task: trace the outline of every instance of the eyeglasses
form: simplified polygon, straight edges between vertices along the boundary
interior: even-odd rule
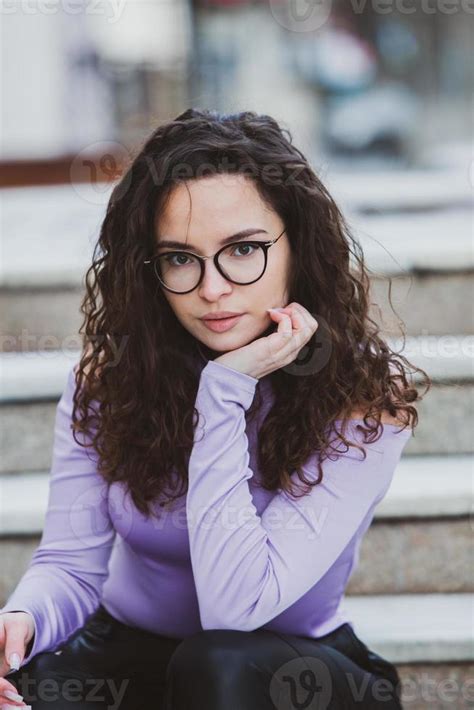
[[[212,259],[217,269],[222,276],[233,283],[241,285],[248,285],[260,279],[266,270],[268,249],[285,233],[284,229],[279,236],[272,240],[266,242],[245,240],[237,241],[223,247],[213,255],[207,256],[202,256],[186,251],[171,251],[153,256],[142,263],[152,265],[157,278],[164,288],[175,293],[185,294],[197,288],[204,278],[205,259]]]

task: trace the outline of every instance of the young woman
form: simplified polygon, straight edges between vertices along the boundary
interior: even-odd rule
[[[0,613],[1,700],[16,707],[32,702],[35,710],[77,708],[236,710],[316,708],[400,708],[400,680],[394,665],[371,650],[358,636],[344,606],[344,590],[356,564],[360,544],[419,417],[413,403],[422,397],[407,377],[407,359],[392,351],[369,314],[369,280],[361,249],[351,235],[338,208],[285,129],[271,117],[250,112],[231,115],[191,109],[154,131],[113,191],[85,286],[82,358],[71,369],[57,409],[48,509],[42,538],[29,567]]]

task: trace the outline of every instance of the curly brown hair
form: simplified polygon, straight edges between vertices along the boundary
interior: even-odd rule
[[[293,145],[291,133],[270,116],[248,111],[230,115],[192,108],[160,126],[146,140],[112,191],[90,266],[85,277],[86,292],[81,305],[83,348],[75,376],[72,427],[76,443],[93,447],[98,454],[99,472],[108,482],[124,481],[136,507],[147,516],[153,513],[152,502],[169,503],[187,492],[187,469],[199,413],[194,406],[201,370],[212,353],[192,336],[176,318],[157,281],[143,263],[154,253],[156,216],[178,182],[205,178],[207,173],[244,171],[247,178],[253,180],[261,198],[276,211],[284,222],[293,255],[288,299],[303,304],[316,318],[320,326],[303,352],[303,361],[268,374],[275,399],[259,430],[258,453],[262,487],[272,491],[280,488],[295,496],[290,476],[294,470],[306,487],[303,496],[322,480],[322,463],[332,448],[329,435],[335,422],[342,421],[342,432],[335,437],[346,445],[364,449],[344,436],[345,426],[356,406],[362,413],[366,443],[377,440],[383,430],[382,414],[387,411],[404,428],[418,426],[418,413],[412,403],[422,398],[409,375],[409,369],[422,373],[427,391],[432,384],[427,374],[389,347],[369,313],[369,277],[362,249],[351,233],[339,208],[300,150]],[[300,469],[314,451],[320,454],[318,480],[308,482]],[[248,416],[253,418],[262,403],[259,381]],[[87,442],[77,440],[77,431],[87,434]]]

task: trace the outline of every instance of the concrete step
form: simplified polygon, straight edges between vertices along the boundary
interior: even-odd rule
[[[404,274],[411,271],[455,272],[474,269],[474,251],[472,247],[472,206],[453,209],[433,209],[428,211],[412,212],[362,214],[354,209],[344,213],[352,234],[360,241],[367,265],[372,271],[387,275]],[[0,274],[0,287],[6,289],[76,287],[83,285],[83,276],[91,261],[93,247],[99,233],[99,227],[103,217],[103,210],[83,205],[84,217],[77,218],[74,211],[67,212],[67,205],[62,205],[61,210],[62,222],[66,222],[68,237],[64,239],[64,224],[59,225],[51,224],[36,226],[41,233],[19,233],[18,225],[8,225],[8,208],[4,241],[5,245],[4,263]],[[42,239],[45,243],[42,251],[38,248]],[[70,222],[72,217],[77,219],[75,226]],[[24,215],[16,217],[22,224]],[[48,229],[48,233],[42,234],[42,227]],[[28,224],[22,225],[21,229],[28,230]]]
[[[381,309],[381,315],[374,306],[371,311],[371,316],[385,335],[397,337],[400,333],[399,320],[403,323],[404,330],[408,336],[421,337],[425,335],[443,337],[474,333],[474,310],[469,305],[473,302],[474,290],[474,272],[469,270],[443,273],[433,273],[418,271],[393,276],[391,285],[386,277],[371,276],[372,301]]]
[[[79,350],[72,350],[13,353],[0,354],[0,403],[2,407],[3,435],[0,440],[0,472],[16,472],[50,468],[56,403],[64,388],[68,371],[79,360]],[[472,337],[465,336],[451,337],[445,336],[439,339],[428,337],[408,340],[403,351],[415,365],[423,367],[434,378],[434,384],[425,399],[418,405],[420,423],[404,451],[408,454],[455,454],[472,453],[472,422],[474,395],[474,382],[472,366]],[[402,345],[394,340],[393,344],[399,351]]]
[[[474,484],[474,461],[472,454],[444,456],[431,455],[419,456],[410,456],[403,454],[396,469],[389,491],[377,507],[376,518],[389,522],[400,518],[418,520],[443,517],[468,516],[472,513],[472,496]]]
[[[349,595],[344,598],[343,604],[358,636],[370,649],[396,665],[401,681],[403,706],[422,710],[426,708],[471,707],[473,703],[464,705],[463,701],[472,697],[472,681],[474,670],[474,648],[472,628],[474,605],[474,595],[470,593],[436,594],[421,594]],[[21,540],[0,541],[5,562],[2,566],[6,573],[0,580],[0,607],[4,603],[28,565],[36,545],[29,540],[23,544]],[[448,691],[450,705],[445,704]],[[16,583],[10,584],[14,576]]]
[[[80,306],[84,293],[82,288],[63,286],[0,288],[0,324],[1,328],[0,351],[38,351],[80,348],[82,340],[79,331],[83,318],[80,312]]]
[[[374,521],[364,538],[360,550],[360,559],[346,589],[349,594],[372,594],[474,591],[472,529],[470,518],[474,475],[471,456],[441,457],[417,457],[403,456],[398,466],[391,486],[386,496],[376,509]],[[0,476],[0,498],[3,502],[0,527],[5,560],[22,540],[27,547],[33,538],[39,540],[43,527],[48,497],[49,471],[33,471]],[[15,584],[21,573],[21,567],[11,570],[11,586]]]
[[[404,453],[414,455],[438,454],[449,455],[467,454],[472,452],[472,416],[474,393],[474,383],[433,385],[426,399],[419,403],[419,425],[406,446]],[[5,472],[31,471],[39,469],[48,470],[51,464],[56,398],[50,400],[22,401],[4,402],[2,406],[2,436],[0,440],[0,473]]]
[[[469,179],[466,160],[458,166],[444,170],[422,169],[413,169],[373,170],[361,172],[331,168],[317,171],[336,201],[340,202],[346,210],[375,214],[439,210],[455,207],[469,207],[472,203],[472,186]]]
[[[0,201],[2,212],[2,262],[0,272],[0,287],[5,288],[47,287],[52,288],[81,286],[83,275],[90,262],[94,245],[104,218],[106,205],[113,188],[112,184],[92,185],[71,183],[63,185],[6,188],[0,191]]]
[[[371,304],[370,315],[385,335],[395,337],[400,335],[399,320],[403,323],[404,331],[410,336],[457,336],[461,334],[474,334],[474,314],[469,305],[472,301],[474,290],[474,271],[435,273],[407,272],[393,277],[390,295],[394,310],[389,302],[389,281],[377,270],[371,276],[372,289]],[[83,317],[79,310],[84,293],[82,287],[45,285],[36,287],[21,285],[16,288],[0,288],[0,322],[2,334],[0,341],[0,351],[23,351],[67,349],[81,347],[81,338],[79,332]]]
[[[335,189],[334,195],[340,202],[354,235],[360,240],[372,278],[373,288],[372,301],[381,307],[383,316],[373,305],[371,316],[388,335],[397,332],[397,318],[388,306],[388,283],[384,277],[389,274],[394,277],[393,303],[409,334],[439,334],[474,333],[474,317],[469,305],[474,289],[474,251],[472,247],[472,219],[470,187],[464,175],[451,171],[394,172],[385,174],[371,173],[358,175],[337,173],[331,176]],[[81,344],[77,332],[83,319],[79,309],[83,294],[85,272],[89,266],[112,186],[108,185],[74,185],[0,189],[0,201],[2,208],[2,262],[0,269],[1,351],[69,348],[71,343]]]
[[[419,594],[347,595],[343,602],[357,634],[370,648],[395,664],[402,680],[402,686],[410,696],[411,704],[406,706],[418,708],[433,707],[449,707],[434,704],[422,705],[421,685],[428,683],[432,686],[433,681],[440,683],[442,679],[451,678],[460,692],[469,678],[472,691],[472,676],[474,669],[474,647],[472,630],[474,606],[474,595],[470,593],[429,593]],[[27,567],[37,543],[37,538],[1,538],[0,543],[2,554],[2,575],[0,579],[0,606],[3,606]],[[455,704],[450,707],[465,707],[460,704]]]
[[[473,622],[474,618],[474,594],[391,594],[393,595],[349,596],[345,598],[345,605],[352,619],[356,634],[370,649],[395,665],[400,678],[401,702],[403,708],[414,710],[445,710],[449,708],[464,709],[471,708],[473,704],[474,654]],[[381,685],[379,698],[384,696]]]
[[[474,592],[474,553],[472,519],[472,506],[474,486],[474,463],[471,455],[438,456],[413,456],[403,455],[398,465],[388,493],[376,509],[374,521],[362,541],[359,562],[348,583],[347,590],[348,594],[371,594],[448,592]]]
[[[368,640],[368,644],[375,652],[388,658],[395,663],[405,663],[424,662],[438,663],[468,661],[474,661],[474,642],[472,634],[472,628],[474,608],[474,594],[415,594],[397,595],[350,596],[345,599],[345,607],[353,620],[355,632],[361,637]]]
[[[81,350],[72,343],[67,347],[59,349],[6,352],[0,353],[0,403],[19,401],[23,402],[59,398],[65,385],[68,371],[80,358]],[[388,341],[391,348],[407,357],[412,363],[425,370],[432,379],[440,383],[454,383],[474,381],[474,336],[468,335],[434,336],[407,336],[404,342],[401,338],[389,337]]]
[[[388,521],[377,518],[364,537],[360,550],[360,561],[347,584],[347,594],[370,594],[441,593],[474,592],[474,554],[472,522],[469,516],[459,517],[421,519],[400,519]]]
[[[459,170],[404,170],[360,172],[320,171],[321,176],[362,240],[373,243],[373,236],[397,251],[397,258],[404,270],[417,265],[424,268],[427,261],[438,269],[474,267],[474,257],[471,241],[470,212],[472,197],[468,176]],[[89,262],[113,187],[110,183],[92,185],[73,184],[0,189],[3,229],[3,260],[0,275],[0,286],[8,288],[69,285],[81,285],[83,273]],[[388,263],[382,248],[375,251],[369,249],[372,269],[382,270]]]
[[[470,270],[474,269],[474,253],[472,241],[472,205],[468,205],[461,209],[438,209],[414,212],[410,211],[391,214],[383,213],[364,215],[349,212],[346,219],[362,245],[366,261],[370,269],[386,274],[395,275],[412,271],[435,272],[444,272]]]
[[[11,402],[27,402],[59,399],[66,384],[68,372],[80,360],[81,350],[76,348],[59,350],[33,351],[0,353],[0,403]]]
[[[455,519],[469,517],[472,512],[472,495],[474,487],[474,461],[472,455],[442,456],[416,456],[402,455],[387,494],[377,507],[375,513],[375,522],[382,524],[395,524],[409,520],[415,523],[428,521],[435,522],[439,519]],[[0,535],[11,535],[16,534],[33,535],[41,533],[46,509],[49,477],[49,470],[36,470],[0,475],[0,498],[2,502],[2,515],[0,519]]]
[[[448,710],[456,708],[456,710],[467,710],[472,707],[472,689],[474,673],[474,663],[466,662],[451,662],[447,663],[436,663],[396,664],[399,673],[402,695],[402,707],[411,710]]]

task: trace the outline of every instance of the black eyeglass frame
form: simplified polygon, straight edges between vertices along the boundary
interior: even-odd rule
[[[214,255],[202,256],[186,250],[171,250],[162,254],[156,254],[143,262],[146,265],[152,264],[155,275],[162,287],[171,292],[184,295],[196,289],[202,282],[204,275],[205,265],[204,261],[207,259],[213,259],[214,264],[219,272],[224,278],[232,283],[239,285],[249,285],[259,280],[264,274],[267,268],[268,250],[286,232],[285,228],[275,239],[265,242],[254,240],[237,240],[220,248]],[[262,248],[264,253],[264,267],[260,276],[252,281],[244,283],[232,280],[224,273],[219,264],[218,260],[220,253],[232,246],[238,244],[246,244],[250,245],[255,244]],[[165,285],[160,277],[156,268],[156,262],[160,257],[170,254],[189,254],[197,258],[199,262],[201,273],[198,282],[194,287],[186,291],[177,291]]]

